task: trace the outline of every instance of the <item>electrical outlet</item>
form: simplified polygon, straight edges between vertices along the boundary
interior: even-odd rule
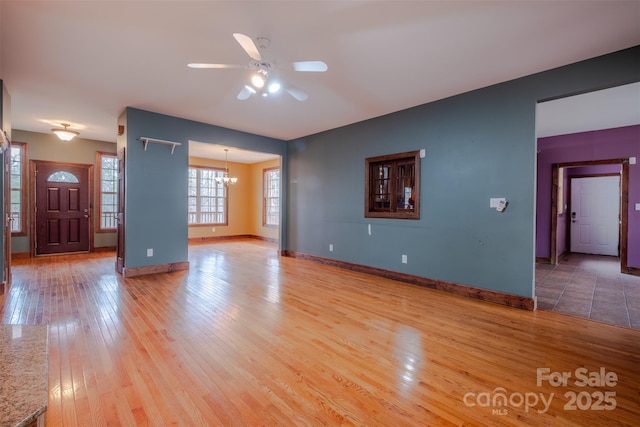
[[[148,248],[147,251],[147,257],[152,257],[153,255],[153,250],[152,248]]]
[[[403,264],[407,264],[407,255],[403,254],[402,257],[402,262]]]
[[[216,228],[214,227],[212,227],[211,231],[214,232],[216,232]]]
[[[333,244],[329,244],[329,251],[331,251],[332,253],[333,249]]]

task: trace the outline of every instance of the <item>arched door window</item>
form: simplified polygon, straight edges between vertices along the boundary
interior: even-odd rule
[[[51,174],[47,179],[48,182],[71,183],[79,183],[78,178],[73,174],[69,172],[65,171],[58,171]]]

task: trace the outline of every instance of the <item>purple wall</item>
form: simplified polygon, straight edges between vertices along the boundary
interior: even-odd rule
[[[585,161],[603,160],[636,157],[638,163],[629,166],[628,257],[628,267],[640,268],[640,211],[635,211],[635,204],[640,202],[640,125],[557,136],[538,139],[537,186],[536,219],[536,256],[546,258],[550,256],[551,193],[552,187],[551,178],[552,164]],[[560,223],[565,218],[559,218]]]

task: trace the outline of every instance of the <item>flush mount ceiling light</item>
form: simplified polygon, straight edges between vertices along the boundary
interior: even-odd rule
[[[71,140],[75,137],[79,135],[79,133],[75,131],[67,129],[70,125],[65,123],[61,123],[62,128],[56,128],[52,129],[52,132],[57,135],[60,140],[65,141],[69,141]]]

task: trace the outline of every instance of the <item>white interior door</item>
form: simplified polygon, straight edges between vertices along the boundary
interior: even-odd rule
[[[620,198],[620,176],[607,176],[603,177],[571,178],[571,252],[615,256],[619,256],[619,220]]]

